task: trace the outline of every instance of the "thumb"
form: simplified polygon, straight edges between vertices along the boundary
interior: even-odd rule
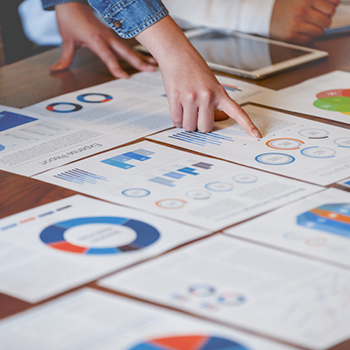
[[[75,46],[73,41],[68,41],[70,42],[63,42],[61,55],[59,59],[56,63],[52,65],[50,69],[54,72],[57,71],[61,71],[69,68],[73,61],[74,57],[75,50]]]

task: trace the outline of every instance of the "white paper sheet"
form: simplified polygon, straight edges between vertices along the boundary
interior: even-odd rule
[[[150,142],[140,142],[68,165],[40,175],[34,178],[111,201],[124,204],[187,223],[215,231],[251,217],[257,215],[313,193],[323,190],[323,188],[236,165],[226,162],[196,155],[163,146]],[[85,178],[84,174],[90,174],[90,178]],[[105,178],[101,182],[98,178]]]
[[[28,111],[0,105],[0,169],[21,175],[30,176],[47,170],[102,151],[130,141],[129,137],[117,139],[113,134],[96,130],[90,127],[68,124],[56,119],[50,118]]]
[[[295,348],[269,341],[224,327],[207,322],[182,314],[96,290],[86,288],[4,320],[0,322],[0,339],[3,349],[10,350],[24,349],[29,350],[47,349],[54,350],[72,349],[109,350],[159,350],[163,349],[214,350],[291,350]]]
[[[102,280],[98,283],[105,287],[132,294],[141,298],[164,304],[200,315],[267,334],[311,349],[325,349],[350,337],[350,272],[289,254],[217,234],[212,237],[202,240],[158,258]]]
[[[349,175],[350,169],[350,134],[349,130],[262,108],[249,105],[243,108],[259,128],[264,137],[258,140],[248,136],[236,122],[232,120],[216,122],[213,132],[208,134],[202,134],[197,132],[191,133],[186,132],[182,129],[171,129],[147,138],[167,143],[246,165],[302,180],[321,185],[327,185],[340,180]]]
[[[122,79],[116,80],[56,97],[31,106],[25,109],[38,113],[74,123],[81,125],[92,126],[98,130],[109,131],[114,130],[118,133],[121,129],[124,133],[133,135],[143,130],[152,133],[173,126],[170,117],[169,109],[161,74],[157,72],[144,72],[132,75],[130,79]],[[255,96],[263,95],[272,90],[239,80],[221,76],[216,76],[231,97],[239,104],[246,103]]]
[[[0,220],[0,292],[34,303],[90,281],[108,273],[135,263],[147,258],[161,253],[179,245],[206,235],[204,231],[169,221],[137,211],[86,197],[77,195],[19,213]]]
[[[350,124],[350,73],[342,71],[334,71],[305,81],[299,84],[274,92],[265,93],[261,98],[259,96],[252,98],[251,102],[255,102],[264,105],[314,116]]]
[[[321,193],[314,195],[248,222],[226,230],[231,235],[259,242],[308,256],[316,257],[326,262],[331,262],[339,264],[348,268],[350,267],[350,193],[335,189],[329,189]]]

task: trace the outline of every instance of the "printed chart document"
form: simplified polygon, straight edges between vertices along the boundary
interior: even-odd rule
[[[234,236],[256,241],[309,256],[316,257],[328,262],[334,262],[350,268],[350,193],[335,189],[329,189],[321,193],[309,197],[294,203],[238,226],[225,231]]]
[[[151,73],[143,72],[132,76],[128,79],[120,79],[59,96],[39,103],[25,109],[50,117],[82,126],[94,127],[94,130],[113,132],[116,139],[127,137],[130,141],[173,126],[170,116],[167,99],[165,95],[160,73],[156,72]]]
[[[244,333],[197,319],[180,313],[149,305],[96,290],[86,288],[55,300],[15,316],[10,317],[0,322],[0,342],[4,349],[24,349],[28,350],[45,349],[55,350],[74,349],[107,350],[164,350],[169,349],[178,350],[291,350],[295,348],[275,343]]]
[[[321,185],[327,185],[338,181],[348,176],[350,169],[350,134],[349,130],[262,108],[250,105],[243,108],[261,131],[264,137],[260,139],[249,137],[237,123],[231,119],[221,122],[216,122],[212,133],[204,134],[197,132],[187,132],[182,129],[173,129],[148,137],[148,138],[221,158],[268,171]]]
[[[144,72],[133,75],[128,79],[120,79],[56,97],[34,105],[26,109],[50,117],[66,121],[83,126],[93,126],[95,130],[108,132],[115,131],[117,139],[121,136],[135,139],[173,126],[170,116],[167,98],[160,72]],[[272,90],[235,79],[217,76],[230,96],[240,104],[247,102],[253,97],[262,95]]]
[[[97,197],[142,209],[190,224],[213,230],[218,230],[311,194],[323,190],[323,188],[222,161],[200,156],[177,150],[150,142],[144,141],[77,162],[72,164],[40,175],[34,178],[60,186],[65,187]]]
[[[134,295],[138,297],[177,308],[223,322],[259,332],[305,347],[315,349],[326,349],[350,337],[350,272],[346,270],[278,251],[219,234],[192,244],[158,258],[109,277],[99,282],[102,286]]]
[[[86,197],[77,195],[16,214],[0,220],[0,288],[0,292],[34,303],[95,279],[103,275],[135,263],[147,258],[164,252],[179,245],[206,235],[204,231],[175,223],[137,211]]]
[[[333,72],[310,79],[296,85],[274,92],[267,93],[261,98],[258,96],[252,98],[252,102],[287,110],[324,118],[350,124],[350,73],[342,71],[333,71]]]
[[[0,105],[0,169],[21,175],[30,176],[85,157],[119,145],[130,141],[130,138],[118,137],[112,133],[96,130],[90,127],[68,124],[63,122],[57,118],[49,118],[22,109],[18,109]]]

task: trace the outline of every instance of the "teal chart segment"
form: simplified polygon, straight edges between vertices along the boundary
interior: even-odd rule
[[[160,237],[159,231],[149,224],[136,220],[119,217],[83,217],[60,222],[50,225],[41,232],[40,237],[41,241],[53,248],[71,253],[86,254],[116,254],[143,249],[144,248],[156,242]],[[131,243],[115,247],[106,247],[98,248],[84,247],[72,244],[65,239],[65,233],[68,229],[79,226],[89,224],[105,224],[120,225],[133,230],[136,234],[136,238]]]

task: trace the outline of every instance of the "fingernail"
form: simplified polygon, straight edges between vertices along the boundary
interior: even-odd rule
[[[252,131],[254,136],[257,138],[261,138],[262,136],[258,130],[257,129],[253,129]]]

